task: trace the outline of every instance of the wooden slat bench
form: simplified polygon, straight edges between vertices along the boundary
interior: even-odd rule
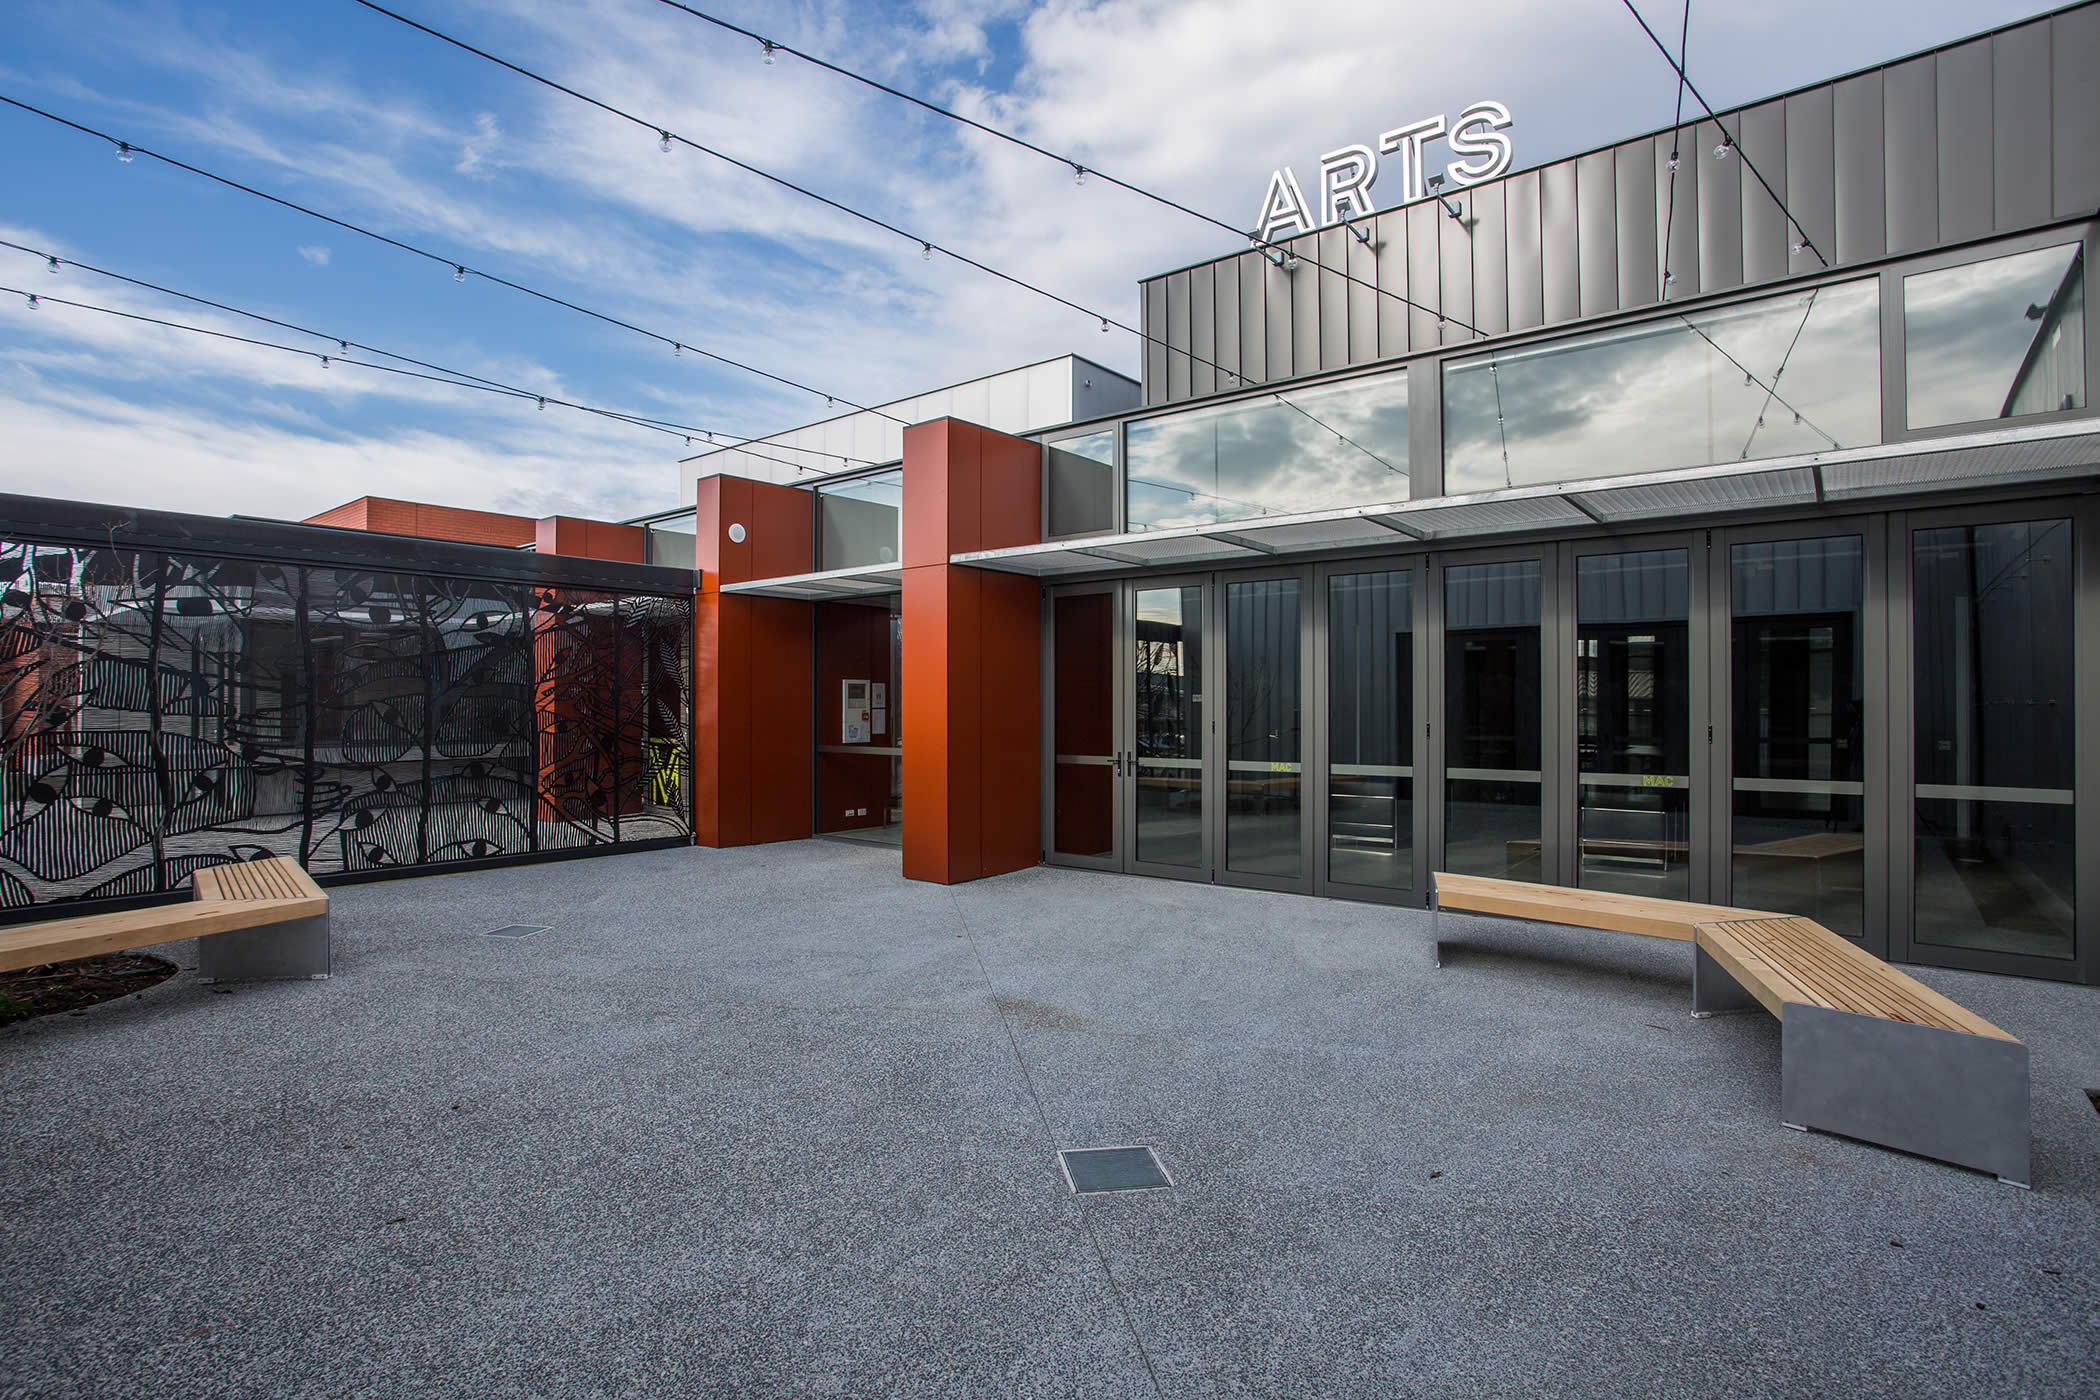
[[[191,903],[79,916],[0,928],[0,972],[199,937],[199,975],[206,980],[266,977],[322,978],[329,975],[328,897],[295,862],[282,858],[207,867],[195,873]]]
[[[1693,1016],[1763,1007],[1781,1020],[1781,1120],[1789,1127],[1827,1131],[1993,1173],[2009,1184],[2027,1186],[2030,1166],[2029,1063],[2027,1047],[2011,1035],[1811,919],[1796,916],[1438,872],[1433,878],[1432,908],[1690,941],[1693,945]]]

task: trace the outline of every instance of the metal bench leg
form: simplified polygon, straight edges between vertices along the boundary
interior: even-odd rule
[[[2022,1043],[1788,1002],[1782,1022],[1782,1119],[1787,1125],[1821,1130],[1991,1173],[2002,1182],[2024,1188],[2030,1184],[2029,1051]]]
[[[302,978],[325,979],[331,972],[328,914],[323,914],[297,920],[205,936],[198,939],[198,975],[207,982],[242,979]]]
[[[1720,1014],[1761,1009],[1761,1003],[1748,991],[1742,987],[1728,971],[1699,945],[1695,935],[1693,979],[1694,1008],[1691,1014],[1694,1018],[1703,1019]]]

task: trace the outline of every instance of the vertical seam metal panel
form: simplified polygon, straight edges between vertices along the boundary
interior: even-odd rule
[[[1654,143],[1654,176],[1656,192],[1655,226],[1659,265],[1656,272],[1657,295],[1666,302],[1697,296],[1700,290],[1698,197],[1699,171],[1696,142],[1697,129],[1695,123]],[[1673,150],[1677,153],[1678,168],[1674,175],[1667,169]],[[1674,278],[1665,288],[1662,279],[1666,272]]]
[[[1498,181],[1475,187],[1470,194],[1473,238],[1471,321],[1486,335],[1500,334],[1508,330],[1509,316],[1508,294],[1509,252],[1505,231],[1508,182]]]
[[[1540,170],[1541,245],[1543,274],[1544,323],[1548,325],[1577,318],[1582,313],[1580,278],[1576,167],[1574,161],[1565,161]]]
[[[1827,265],[1817,257],[1836,263],[1834,91],[1827,85],[1785,100],[1785,201],[1808,245],[1799,255],[1789,255],[1790,274],[1813,274]],[[1789,231],[1789,242],[1800,235]]]
[[[1956,243],[1984,236],[1992,232],[1993,186],[1989,171],[1992,149],[1992,73],[1990,41],[1986,38],[1940,53],[1937,72],[1937,110],[1939,205],[1939,240],[1944,243]]]
[[[1192,269],[1190,292],[1190,396],[1200,396],[1213,393],[1224,386],[1218,382],[1215,366],[1217,359],[1215,265],[1204,265]]]
[[[1575,160],[1578,280],[1578,314],[1585,318],[1612,312],[1619,307],[1617,241],[1616,155],[1611,149],[1579,156]]]
[[[1166,283],[1164,278],[1156,278],[1144,284],[1144,300],[1142,326],[1147,338],[1144,343],[1143,397],[1147,407],[1167,403],[1166,347],[1164,343],[1168,334],[1166,307]]]
[[[1217,264],[1213,290],[1216,357],[1220,389],[1236,387],[1242,364],[1242,325],[1239,296],[1241,259],[1232,259]]]
[[[1378,294],[1377,344],[1380,357],[1389,357],[1406,353],[1410,347],[1409,326],[1410,310],[1399,298],[1407,293],[1410,266],[1406,211],[1403,207],[1380,212],[1373,224],[1374,245],[1378,250]]]
[[[1508,329],[1514,332],[1535,328],[1545,323],[1544,266],[1541,247],[1540,173],[1534,169],[1510,178],[1505,213],[1508,274],[1506,285],[1508,300]]]
[[[1698,124],[1690,158],[1703,166],[1698,178],[1699,286],[1701,293],[1731,289],[1744,284],[1741,162],[1732,156],[1726,160],[1715,159],[1710,152],[1722,141],[1724,127],[1710,121]]]
[[[2049,43],[2052,59],[2052,161],[2053,213],[2057,219],[2090,214],[2100,206],[2100,141],[2093,138],[2100,129],[2100,7],[2087,7],[2051,18]]]
[[[1259,383],[1267,381],[1266,278],[1267,261],[1256,253],[1245,253],[1234,259],[1239,315],[1240,353],[1239,372],[1248,383]]]
[[[2030,25],[1996,37],[1992,45],[1992,105],[1994,228],[2003,233],[2048,222],[2052,206],[2051,135],[2051,65],[2048,26]],[[2089,142],[2100,134],[2088,129],[2085,138]]]
[[[1299,259],[1296,270],[1288,275],[1292,313],[1290,332],[1292,375],[1299,376],[1315,373],[1321,366],[1321,337],[1322,324],[1321,283],[1326,275],[1307,260],[1320,260],[1319,235],[1302,235],[1287,241],[1286,248]]]
[[[1265,351],[1265,380],[1269,382],[1288,378],[1301,371],[1293,365],[1293,339],[1294,289],[1292,276],[1278,268],[1265,256],[1259,261],[1263,284]]]
[[[1190,392],[1190,293],[1192,277],[1188,269],[1172,274],[1167,280],[1166,293],[1169,352],[1167,358],[1167,387],[1169,400],[1176,402],[1187,399]]]
[[[1939,187],[1937,65],[1935,56],[1928,56],[1889,67],[1884,74],[1884,116],[1887,229],[1887,253],[1896,254],[1928,248],[1939,240]]]
[[[1424,200],[1405,207],[1408,229],[1408,295],[1412,301],[1428,310],[1410,310],[1410,346],[1414,349],[1426,349],[1441,343],[1436,312],[1440,310],[1439,231],[1435,222],[1445,217],[1436,200]]]
[[[1471,217],[1478,198],[1476,192],[1462,191],[1453,199],[1463,215],[1458,219],[1450,218],[1439,201],[1432,201],[1439,233],[1439,308],[1452,319],[1441,327],[1440,342],[1460,343],[1473,339],[1473,333],[1465,328],[1473,323],[1473,274],[1475,225]]]
[[[1750,284],[1777,280],[1787,275],[1792,229],[1787,213],[1785,103],[1768,102],[1743,112],[1738,137],[1742,155],[1731,160],[1739,168],[1742,208],[1744,282]]]
[[[1833,94],[1833,131],[1835,186],[1835,252],[1831,254],[1841,265],[1881,258],[1887,248],[1882,81],[1878,71],[1837,84]]]
[[[1348,337],[1347,360],[1352,365],[1373,362],[1379,357],[1380,296],[1377,290],[1379,275],[1376,230],[1368,219],[1358,226],[1373,237],[1373,244],[1367,245],[1345,230],[1343,241],[1347,271],[1357,280],[1346,284]]]
[[[1621,309],[1651,305],[1659,300],[1660,256],[1658,245],[1660,203],[1655,168],[1657,142],[1649,137],[1620,145],[1615,152],[1617,262],[1617,302]]]
[[[1316,254],[1324,269],[1318,271],[1321,312],[1319,343],[1319,366],[1324,371],[1344,368],[1348,365],[1350,285],[1343,274],[1348,265],[1348,245],[1356,241],[1346,228],[1335,227],[1319,233],[1315,242]]]

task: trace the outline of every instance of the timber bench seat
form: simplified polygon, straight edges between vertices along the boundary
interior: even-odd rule
[[[1810,918],[1439,872],[1433,878],[1432,909],[1639,934],[1693,943],[1693,1016],[1763,1007],[1781,1021],[1781,1118],[1787,1127],[1827,1131],[1993,1173],[2008,1184],[2029,1184],[2029,1051],[2018,1039]]]
[[[199,939],[199,975],[206,980],[258,977],[325,977],[329,975],[328,897],[297,863],[283,857],[206,867],[194,873],[192,902],[64,918],[0,928],[0,971],[9,971],[195,937]]]

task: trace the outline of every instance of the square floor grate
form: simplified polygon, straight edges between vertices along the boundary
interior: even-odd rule
[[[496,938],[522,939],[548,930],[548,926],[535,926],[513,925],[489,931],[484,936]]]
[[[1106,1148],[1063,1150],[1058,1155],[1069,1185],[1075,1194],[1092,1194],[1169,1188],[1174,1184],[1150,1146],[1125,1146]]]

